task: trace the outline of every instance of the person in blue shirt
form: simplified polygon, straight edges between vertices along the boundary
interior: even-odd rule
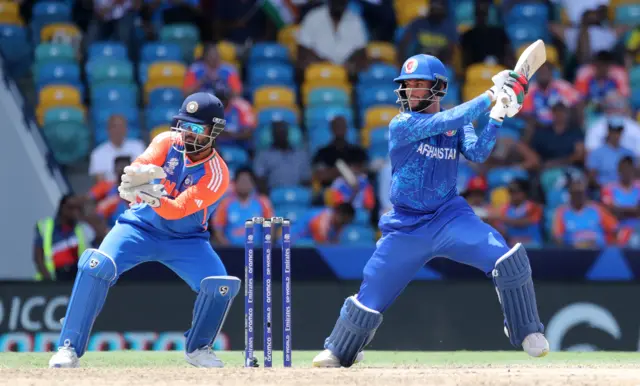
[[[373,255],[364,267],[362,284],[358,293],[346,299],[333,330],[324,343],[324,350],[313,359],[313,367],[349,367],[363,359],[362,350],[370,343],[382,321],[384,312],[425,264],[435,257],[441,256],[479,269],[493,280],[503,312],[505,332],[514,347],[522,347],[530,356],[541,357],[548,353],[549,345],[543,334],[544,328],[539,318],[528,256],[523,246],[519,243],[510,248],[498,232],[479,218],[457,191],[457,173],[460,154],[472,162],[481,163],[487,159],[496,141],[496,135],[505,117],[517,114],[522,106],[528,83],[524,76],[505,70],[494,77],[494,86],[480,96],[449,110],[441,110],[439,100],[446,95],[448,80],[445,67],[437,57],[421,54],[406,59],[399,76],[394,80],[400,85],[396,92],[402,111],[389,123],[389,150],[392,167],[390,198],[394,208],[382,216],[379,223],[382,236]],[[497,100],[487,125],[477,136],[472,123]]]

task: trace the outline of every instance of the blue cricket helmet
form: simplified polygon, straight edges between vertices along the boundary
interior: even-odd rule
[[[217,97],[210,93],[204,92],[199,92],[190,95],[183,101],[182,105],[177,114],[173,116],[174,123],[171,131],[181,134],[174,137],[174,147],[186,153],[196,153],[206,149],[213,145],[216,137],[224,130],[226,123],[224,116],[224,107],[221,101]],[[211,129],[207,129],[210,125]]]
[[[437,58],[433,56],[424,54],[418,54],[407,59],[403,64],[400,75],[394,79],[395,82],[400,83],[406,80],[414,79],[415,80],[424,80],[435,81],[440,80],[448,83],[447,70],[443,63]]]

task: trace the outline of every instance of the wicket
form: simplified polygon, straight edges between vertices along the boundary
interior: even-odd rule
[[[272,367],[272,350],[273,346],[272,331],[273,324],[272,315],[272,242],[271,235],[272,225],[281,225],[282,235],[282,309],[283,321],[282,325],[283,337],[283,349],[284,367],[292,367],[292,357],[291,282],[291,229],[290,220],[279,217],[268,218],[254,217],[245,222],[245,349],[245,367],[257,367],[257,360],[254,355],[254,225],[262,225],[263,235],[263,335],[264,367]]]

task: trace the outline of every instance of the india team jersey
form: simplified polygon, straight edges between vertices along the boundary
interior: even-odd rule
[[[119,218],[118,222],[129,222],[166,235],[179,238],[198,237],[209,238],[208,225],[211,217],[229,184],[229,172],[226,164],[215,150],[208,158],[194,163],[182,151],[181,147],[176,148],[172,146],[171,133],[167,132],[156,136],[144,153],[135,160],[134,164],[151,164],[162,166],[167,176],[162,181],[169,197],[162,197],[160,207],[153,208],[145,203],[139,203],[134,205]]]
[[[501,124],[493,119],[478,137],[471,122],[487,111],[491,103],[489,96],[484,94],[474,99],[449,110],[434,114],[426,114],[410,112],[402,113],[393,118],[389,125],[389,146],[392,169],[392,179],[390,193],[390,200],[395,207],[412,212],[433,212],[446,202],[457,195],[457,173],[460,152],[471,162],[484,162],[491,152],[496,142],[496,133]]]
[[[612,206],[626,208],[634,208],[640,206],[640,181],[636,181],[629,187],[624,187],[618,182],[607,184],[602,191],[602,199],[603,203]],[[620,221],[620,226],[633,226],[640,224],[640,220],[636,218],[628,218]]]

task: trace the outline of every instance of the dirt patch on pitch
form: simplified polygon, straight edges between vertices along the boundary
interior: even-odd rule
[[[590,366],[560,367],[556,366],[542,367],[520,366],[498,367],[439,367],[324,369],[249,369],[231,368],[211,370],[188,368],[124,368],[110,369],[106,368],[58,369],[0,369],[0,385],[27,386],[136,386],[141,385],[164,386],[193,386],[197,385],[216,386],[251,386],[266,385],[281,386],[304,385],[341,385],[390,386],[404,385],[471,386],[538,386],[545,385],[554,386],[593,385],[640,386],[640,370],[629,366],[612,366],[602,367]]]

